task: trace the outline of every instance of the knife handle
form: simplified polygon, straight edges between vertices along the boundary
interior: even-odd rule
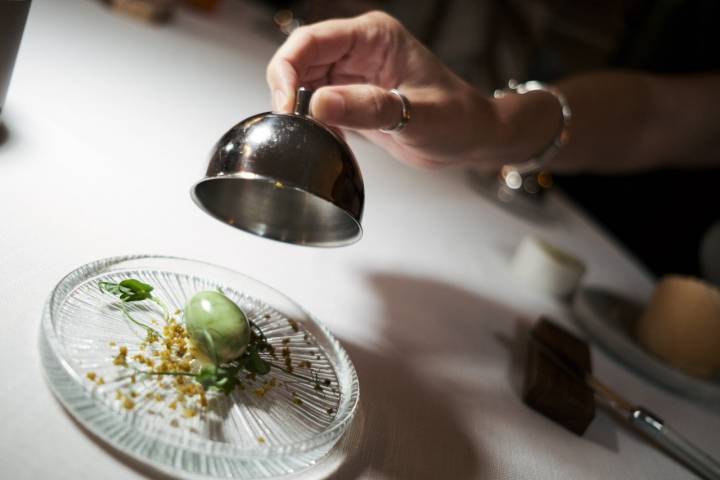
[[[705,479],[712,480],[720,480],[720,463],[665,424],[662,419],[643,407],[637,407],[630,413],[630,420],[632,424]]]

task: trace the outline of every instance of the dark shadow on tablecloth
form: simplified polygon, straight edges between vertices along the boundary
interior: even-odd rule
[[[417,373],[408,368],[400,353],[387,356],[378,354],[349,343],[342,342],[357,369],[361,387],[361,418],[348,433],[350,437],[342,448],[347,449],[347,459],[329,478],[348,479],[361,478],[374,473],[383,478],[398,480],[410,480],[450,478],[477,478],[480,465],[482,461],[464,428],[461,419],[455,416],[440,392],[427,388],[427,378],[420,378]]]
[[[396,480],[451,478],[484,478],[494,471],[491,459],[482,457],[483,446],[468,434],[469,425],[460,418],[445,392],[451,391],[456,401],[458,397],[471,401],[475,398],[488,406],[487,415],[509,416],[508,411],[493,409],[498,403],[507,403],[507,393],[489,391],[481,381],[462,382],[463,375],[452,371],[422,370],[422,357],[462,356],[464,363],[477,366],[479,371],[494,363],[507,372],[508,387],[522,404],[520,388],[524,355],[523,333],[529,329],[530,321],[518,322],[522,315],[511,307],[446,282],[400,274],[375,272],[368,277],[384,306],[384,315],[380,322],[381,336],[387,346],[382,354],[345,341],[343,343],[357,369],[361,386],[361,403],[365,417],[361,432],[350,432],[344,448],[348,450],[348,457],[331,478],[354,479],[369,475]],[[584,438],[612,451],[617,451],[617,428],[607,415],[601,415]],[[549,421],[529,410],[523,419],[507,417],[509,428],[527,428],[521,424],[529,419],[533,422]]]
[[[471,427],[458,416],[458,410],[449,403],[448,391],[470,398],[479,394],[473,387],[458,382],[456,372],[423,370],[421,357],[451,354],[464,356],[471,363],[488,361],[488,353],[480,344],[489,340],[482,332],[491,324],[517,315],[505,306],[454,286],[437,281],[397,274],[376,272],[367,277],[384,305],[380,337],[386,345],[381,354],[343,340],[344,345],[357,369],[361,387],[361,403],[365,417],[361,438],[352,439],[347,459],[332,478],[353,479],[367,475],[398,480],[452,478],[483,478],[490,468],[490,459],[482,457],[482,446],[473,441],[467,429]]]

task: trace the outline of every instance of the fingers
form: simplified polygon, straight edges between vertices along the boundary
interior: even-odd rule
[[[391,127],[397,124],[402,115],[402,107],[400,99],[395,95],[384,89],[369,85],[349,85],[345,86],[330,86],[321,88],[315,92],[311,100],[311,110],[313,117],[329,125],[353,129],[362,135],[383,148],[399,160],[412,166],[430,169],[439,168],[444,163],[435,161],[421,151],[409,152],[407,146],[401,146],[397,141],[399,136],[391,135],[378,131],[378,129]]]
[[[296,29],[274,55],[267,68],[266,77],[271,90],[274,111],[287,112],[292,110],[296,88],[302,85],[311,86],[328,84],[331,76],[351,78],[358,82],[367,79],[368,72],[377,72],[384,58],[384,50],[394,47],[393,40],[402,29],[399,23],[387,14],[372,12],[355,18],[331,20]]]
[[[382,88],[370,85],[323,86],[313,94],[310,106],[312,114],[317,119],[330,125],[362,130],[386,128],[390,128],[397,124],[402,116],[402,105],[400,100],[397,96]]]
[[[271,89],[274,110],[281,112],[291,112],[293,105],[295,92],[302,82],[308,82],[308,76],[312,80],[324,77],[331,66],[334,56],[338,60],[344,56],[350,47],[352,35],[346,28],[332,27],[332,36],[326,34],[320,41],[318,36],[324,28],[317,25],[311,31],[305,27],[297,29],[278,50],[269,64],[267,70],[267,81]],[[330,21],[331,25],[340,21]]]

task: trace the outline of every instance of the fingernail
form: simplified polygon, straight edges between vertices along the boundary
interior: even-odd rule
[[[276,90],[273,94],[273,109],[276,111],[281,113],[285,111],[287,100],[287,96],[284,92],[280,90]]]

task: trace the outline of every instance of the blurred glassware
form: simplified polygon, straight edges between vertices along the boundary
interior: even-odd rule
[[[331,2],[324,0],[303,0],[291,1],[263,0],[263,3],[271,4],[277,9],[273,17],[273,21],[277,28],[285,35],[289,35],[295,29],[300,26],[334,18],[346,18],[362,14],[366,12],[384,7],[389,2],[380,0],[335,0]]]
[[[2,111],[7,94],[18,51],[31,2],[31,0],[0,0],[0,114]]]
[[[107,4],[114,10],[128,15],[141,20],[153,23],[163,23],[167,22],[171,19],[178,4],[177,0],[101,0]]]
[[[473,166],[468,172],[469,181],[472,187],[488,200],[515,215],[534,222],[546,224],[558,220],[558,213],[548,206],[547,197],[549,191],[553,186],[553,178],[550,172],[545,170],[521,173],[510,167],[502,168],[499,172],[483,170]]]
[[[297,28],[301,25],[301,21],[295,17],[294,11],[287,9],[281,9],[276,12],[273,17],[273,20],[278,29],[285,35],[289,35]]]

